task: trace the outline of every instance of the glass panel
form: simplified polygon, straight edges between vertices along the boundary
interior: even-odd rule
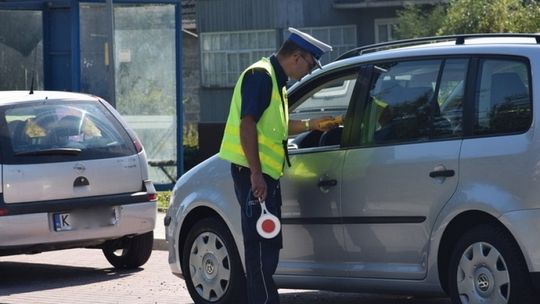
[[[275,33],[273,32],[265,32],[265,37],[263,41],[263,48],[270,49],[272,49],[275,44]]]
[[[149,160],[156,161],[176,161],[176,95],[175,14],[174,5],[115,5],[115,60],[117,107],[118,111],[125,117],[128,123],[137,133],[143,143]],[[149,173],[152,180],[158,183],[168,183],[173,182],[160,170],[156,167],[151,167]],[[176,166],[166,168],[170,175],[176,176]]]
[[[438,97],[438,102],[440,115],[434,117],[434,132],[433,136],[438,137],[458,136],[462,134],[462,122],[464,95],[467,68],[468,66],[468,60],[464,59],[455,59],[453,60],[447,60],[445,64],[439,88]]]
[[[303,97],[291,110],[290,118],[296,120],[316,118],[324,116],[331,116],[341,120],[340,127],[331,130],[327,132],[313,131],[302,133],[289,141],[289,149],[297,149],[331,145],[339,145],[341,141],[342,126],[344,122],[344,118],[352,96],[356,81],[356,74],[352,74],[336,79],[330,80],[314,89]]]
[[[335,46],[343,44],[343,38],[342,34],[343,32],[341,28],[332,28],[330,32],[330,39],[331,37],[330,44],[333,46]]]
[[[210,39],[209,35],[202,33],[201,32],[201,36],[202,46],[203,51],[211,50]]]
[[[431,60],[427,61],[395,62],[378,65],[376,80],[370,92],[368,107],[366,111],[362,133],[362,139],[365,144],[415,141],[429,138],[431,130],[431,115],[434,111],[432,99],[440,64],[440,60]]]
[[[239,46],[239,36],[241,36],[237,33],[233,33],[232,35],[231,33],[231,40],[230,49],[233,50]]]
[[[230,35],[228,34],[223,34],[225,35],[221,35],[220,39],[221,39],[220,43],[221,47],[221,49],[226,50],[230,49]]]
[[[349,44],[356,45],[356,34],[355,27],[353,26],[349,27],[345,27],[343,30],[344,43]]]
[[[220,41],[220,37],[217,35],[215,34],[210,37],[212,37],[211,39],[212,41],[211,46],[213,50],[221,50]]]
[[[114,83],[111,81],[112,61],[109,55],[109,49],[111,46],[109,35],[111,22],[108,17],[107,10],[105,4],[87,3],[80,5],[80,20],[81,76],[81,91],[99,96],[115,104],[113,88]]]
[[[249,34],[247,33],[240,33],[239,38],[240,36],[240,41],[239,48],[236,49],[246,49],[250,48],[249,41]]]
[[[239,55],[240,69],[242,70],[248,67],[251,63],[250,54],[248,53],[240,53]]]
[[[258,49],[260,44],[258,40],[259,40],[259,33],[255,32],[252,32],[248,34],[248,48],[251,49]]]
[[[381,24],[383,25],[378,25],[378,41],[376,42],[385,42],[389,40],[389,38],[387,32],[387,25],[385,24]]]
[[[394,40],[395,34],[395,30],[396,24],[390,23],[392,24],[388,24],[388,39],[389,41]]]
[[[484,60],[481,62],[480,85],[477,96],[475,134],[501,134],[526,131],[530,126],[532,118],[531,115],[531,103],[529,85],[528,68],[526,64],[518,61],[504,60]]]
[[[126,132],[106,108],[97,102],[57,103],[45,104],[41,102],[37,104],[26,104],[22,106],[15,106],[5,110],[5,118],[8,124],[9,135],[14,152],[19,155],[33,155],[49,151],[50,155],[68,153],[78,160],[85,159],[115,157],[132,155],[136,153],[134,146]]]
[[[34,79],[34,89],[43,89],[43,20],[41,11],[32,11],[0,10],[0,18],[1,22],[0,31],[0,90],[29,90],[33,79]]]

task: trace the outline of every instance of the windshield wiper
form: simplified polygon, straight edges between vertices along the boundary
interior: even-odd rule
[[[75,156],[80,154],[81,153],[81,149],[75,148],[54,148],[50,149],[47,149],[31,151],[24,151],[15,153],[15,156],[38,156],[57,155],[71,155]]]

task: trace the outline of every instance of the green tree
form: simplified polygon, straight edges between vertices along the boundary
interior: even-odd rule
[[[402,39],[423,36],[442,35],[468,33],[517,32],[540,32],[540,4],[534,1],[512,0],[451,0],[447,5],[440,4],[432,7],[408,6],[398,12],[399,24],[396,28],[397,37]]]
[[[403,10],[398,11],[399,24],[395,29],[396,38],[401,39],[434,36],[442,25],[446,11],[447,6],[443,4],[434,6],[416,5],[407,4]]]

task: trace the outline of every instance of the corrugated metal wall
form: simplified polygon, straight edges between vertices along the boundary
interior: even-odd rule
[[[276,2],[282,1],[256,0],[198,0],[196,6],[198,23],[197,24],[198,32],[210,32],[233,31],[253,29],[261,29],[274,28],[276,21],[276,13],[277,9]]]

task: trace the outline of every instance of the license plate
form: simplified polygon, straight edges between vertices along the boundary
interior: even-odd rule
[[[70,211],[72,212],[58,213],[53,213],[52,215],[54,230],[57,231],[65,231],[82,230],[103,227],[115,225],[118,221],[118,213],[116,207],[89,209]]]

